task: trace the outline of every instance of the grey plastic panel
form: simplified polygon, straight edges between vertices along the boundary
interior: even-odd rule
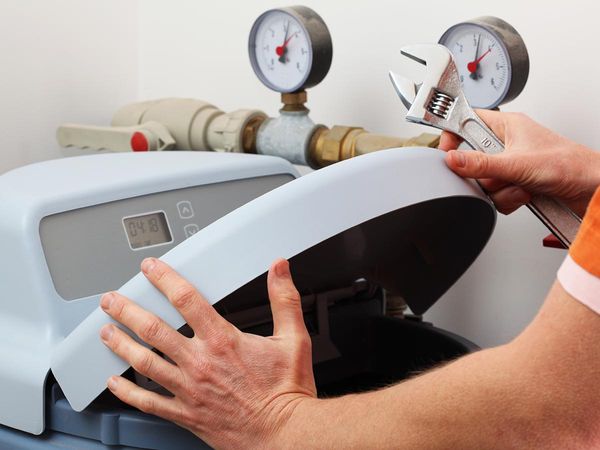
[[[131,198],[74,210],[45,217],[40,224],[40,236],[46,259],[55,288],[64,300],[75,300],[118,288],[138,272],[141,261],[148,256],[159,257],[201,229],[240,206],[265,193],[294,179],[291,175],[283,174],[225,182],[182,189]],[[164,211],[173,238],[172,242],[131,250],[123,224],[123,218],[157,211]]]

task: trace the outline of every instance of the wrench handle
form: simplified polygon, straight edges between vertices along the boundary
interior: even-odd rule
[[[581,219],[569,209],[557,200],[549,197],[539,195],[533,197],[527,206],[533,213],[559,240],[568,249],[573,242],[581,224]],[[485,153],[494,154],[504,151],[504,145],[487,125],[473,112],[461,125],[461,135],[464,139],[473,149],[481,151]]]
[[[531,201],[526,205],[532,212],[559,240],[567,249],[574,241],[582,221],[578,216],[555,199],[545,196],[539,195],[533,197]]]
[[[496,154],[504,151],[504,145],[488,126],[474,113],[461,123],[461,137],[474,149],[490,154]]]

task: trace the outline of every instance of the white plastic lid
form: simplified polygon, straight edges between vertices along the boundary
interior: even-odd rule
[[[462,179],[447,169],[442,151],[426,148],[402,148],[377,152],[338,163],[305,176],[282,186],[245,205],[210,225],[166,254],[161,258],[194,284],[212,304],[223,300],[228,311],[242,309],[266,301],[264,274],[274,259],[281,257],[291,259],[292,272],[300,291],[313,291],[342,285],[361,277],[375,281],[391,291],[400,293],[414,312],[421,313],[431,306],[465,271],[484,247],[494,228],[496,213],[490,201],[474,182]],[[129,366],[101,343],[98,334],[101,327],[111,319],[98,308],[76,328],[53,352],[51,369],[74,410],[81,411],[104,390],[109,376],[123,373]],[[142,275],[138,274],[121,288],[120,292],[161,317],[175,329],[184,324],[182,317]]]

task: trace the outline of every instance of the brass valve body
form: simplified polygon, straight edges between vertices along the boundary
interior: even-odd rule
[[[364,129],[360,127],[335,126],[330,129],[323,127],[317,129],[312,138],[310,144],[308,159],[312,168],[320,168],[340,161],[371,152],[389,148],[415,146],[437,147],[439,143],[439,135],[424,133],[414,138],[406,139],[369,133]]]

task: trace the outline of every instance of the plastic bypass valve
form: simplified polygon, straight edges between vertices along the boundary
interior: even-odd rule
[[[99,150],[104,149],[115,151],[183,150],[209,150],[229,152],[253,152],[254,138],[251,134],[267,118],[263,112],[256,110],[240,109],[227,114],[208,103],[200,100],[179,98],[168,98],[130,104],[123,107],[115,113],[110,127],[95,126],[76,124],[62,124],[57,131],[57,140],[61,146],[87,148]]]
[[[86,126],[75,124],[63,124],[57,130],[57,140],[62,147],[69,147],[92,148],[98,150],[107,150],[123,152],[157,151],[173,149],[175,142],[167,128],[159,122],[149,121],[143,124],[123,127],[106,127]]]
[[[264,301],[264,275],[272,261],[279,257],[290,258],[295,281],[301,292],[339,286],[359,278],[367,278],[402,296],[416,314],[423,313],[464,273],[486,244],[494,227],[496,214],[493,205],[475,183],[462,179],[447,169],[442,151],[425,148],[411,148],[378,152],[342,162],[292,181],[248,203],[208,226],[164,255],[162,259],[197,287],[211,304],[230,297],[240,298],[238,307],[248,307],[243,302]],[[104,346],[98,337],[99,328],[111,321],[102,310],[96,309],[54,350],[51,360],[51,369],[72,407],[80,412],[104,390],[109,376],[123,373],[129,366]],[[161,317],[175,329],[185,324],[182,317],[142,275],[138,274],[121,288],[120,292]]]

